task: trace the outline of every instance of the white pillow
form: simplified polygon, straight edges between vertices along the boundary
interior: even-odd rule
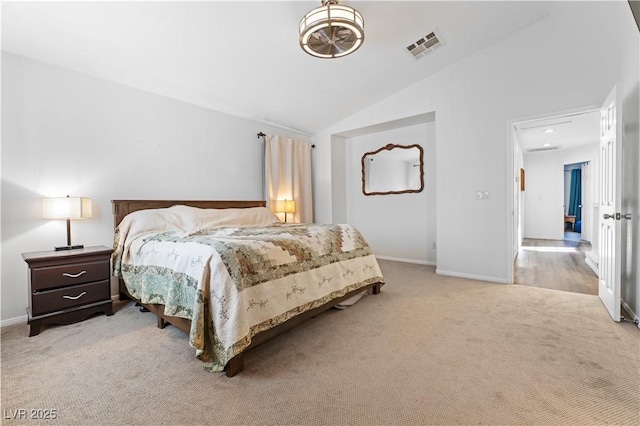
[[[117,227],[115,232],[114,241],[116,250],[122,249],[129,242],[136,238],[158,233],[172,231],[182,232],[183,224],[180,217],[164,208],[165,209],[149,209],[136,211],[126,215]]]
[[[139,210],[126,215],[116,229],[115,242],[117,248],[122,248],[133,239],[163,232],[174,231],[187,235],[201,230],[220,227],[266,226],[281,221],[275,214],[265,207],[221,209],[204,209],[182,205],[176,205],[169,208]]]
[[[264,207],[244,208],[216,209],[203,209],[181,205],[177,205],[167,209],[181,219],[182,231],[191,233],[206,229],[221,227],[236,227],[259,226],[266,226],[280,221],[276,215],[268,209]]]

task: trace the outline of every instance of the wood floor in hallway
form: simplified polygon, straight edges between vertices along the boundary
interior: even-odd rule
[[[598,295],[598,280],[596,275],[590,267],[585,263],[585,252],[591,250],[591,244],[583,241],[525,239],[515,261],[515,278],[516,284],[594,295]]]

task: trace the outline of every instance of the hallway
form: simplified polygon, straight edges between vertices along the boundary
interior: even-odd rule
[[[549,240],[525,239],[514,263],[515,280],[516,284],[545,288],[578,293],[594,295],[598,295],[598,278],[591,268],[585,263],[585,252],[591,250],[591,244],[583,241],[567,240]]]

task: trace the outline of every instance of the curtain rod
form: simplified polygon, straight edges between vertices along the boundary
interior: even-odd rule
[[[266,135],[266,134],[262,132],[258,132],[260,133],[257,133],[258,140],[261,137],[265,137]],[[312,144],[311,147],[314,148],[315,148],[315,144]]]

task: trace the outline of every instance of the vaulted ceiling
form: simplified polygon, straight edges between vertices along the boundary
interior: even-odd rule
[[[585,5],[579,2],[539,1],[408,1],[344,1],[340,3],[357,8],[364,15],[366,39],[363,46],[353,54],[339,59],[318,59],[305,54],[298,45],[298,25],[303,14],[320,5],[319,1],[298,1],[92,2],[2,2],[2,50],[8,52],[205,107],[309,134],[313,134],[437,72],[446,72],[446,67],[549,15]],[[442,47],[416,61],[407,51],[406,46],[435,30],[442,40]]]

